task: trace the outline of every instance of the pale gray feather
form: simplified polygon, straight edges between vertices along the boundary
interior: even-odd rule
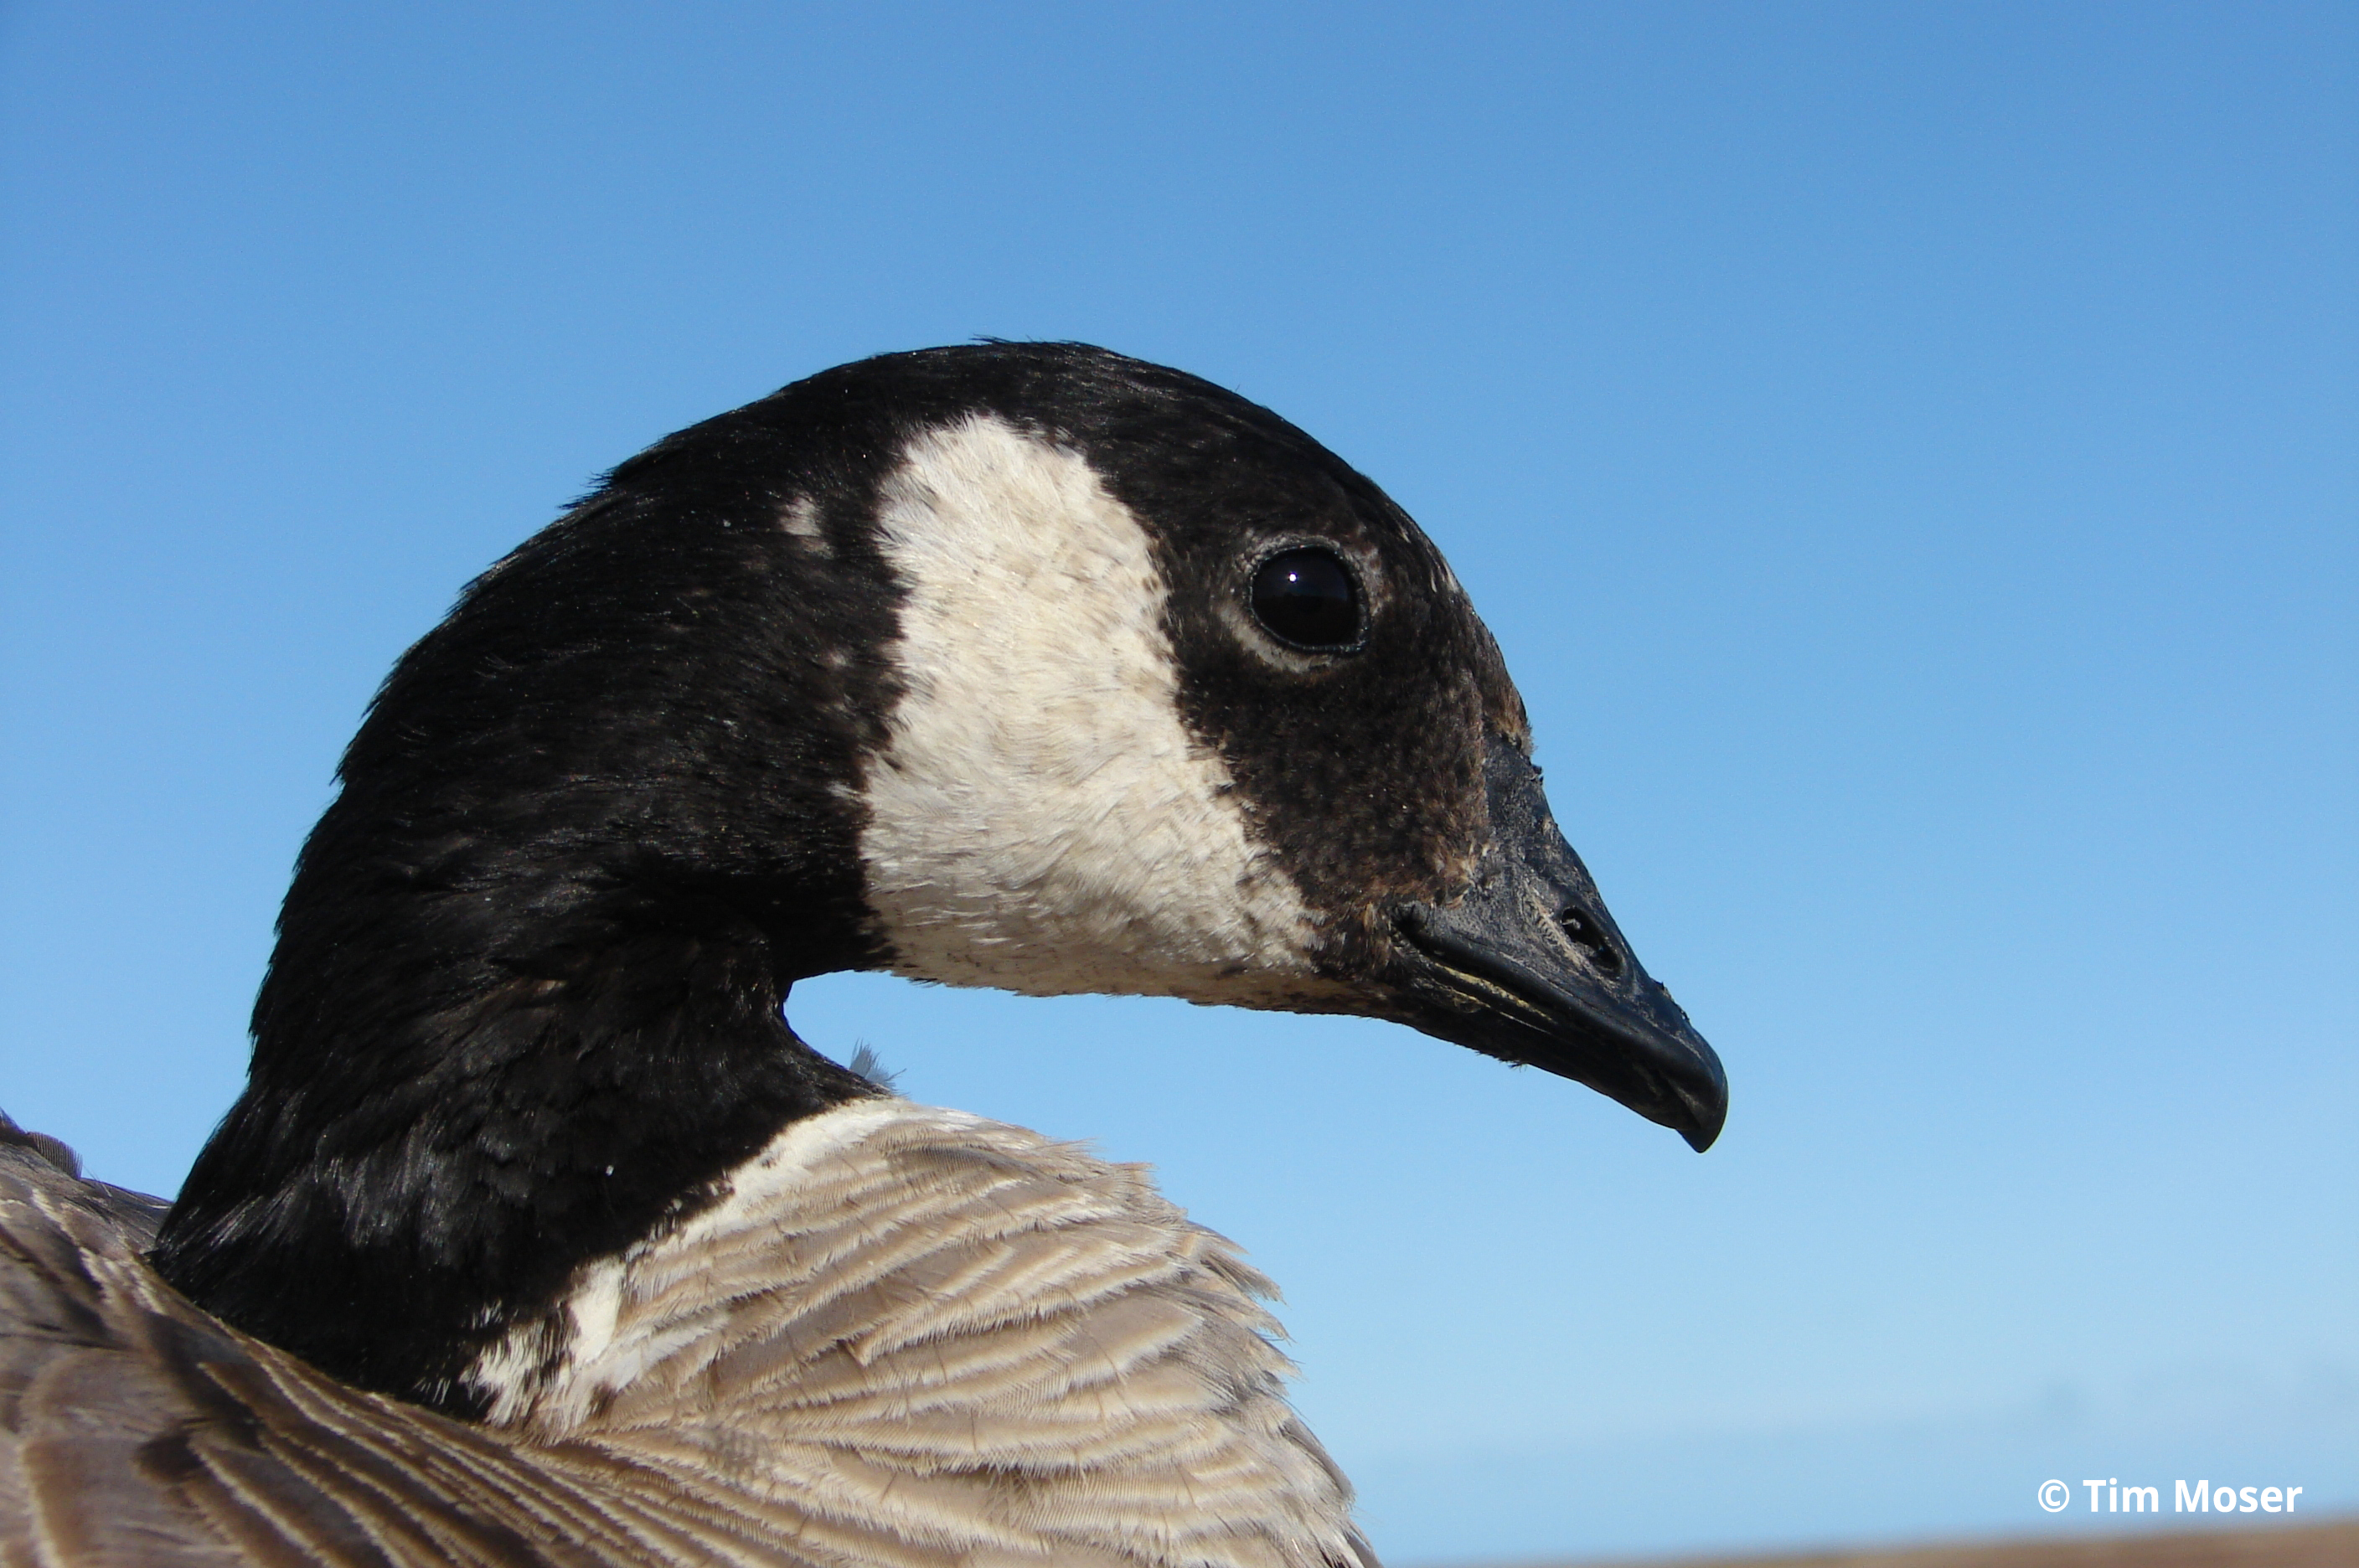
[[[900,1561],[912,1549],[950,1559],[1311,1567],[1372,1561],[1349,1527],[1350,1488],[1286,1402],[1277,1324],[1260,1302],[1273,1289],[1224,1241],[1160,1198],[1142,1167],[1112,1164],[1025,1130],[897,1100],[855,1105],[788,1129],[713,1211],[597,1271],[558,1320],[523,1335],[497,1360],[498,1417],[516,1430],[696,1481],[786,1535],[865,1562]]]

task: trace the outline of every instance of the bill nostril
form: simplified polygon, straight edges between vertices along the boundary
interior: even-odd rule
[[[1623,961],[1614,944],[1593,918],[1578,907],[1569,907],[1559,914],[1559,922],[1570,941],[1583,952],[1595,967],[1609,977],[1619,976],[1623,968]]]

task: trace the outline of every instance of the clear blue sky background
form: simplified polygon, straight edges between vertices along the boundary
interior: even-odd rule
[[[2359,1506],[2359,10],[2351,5],[135,5],[16,3],[0,21],[5,224],[5,732],[0,1105],[79,1145],[98,1174],[168,1192],[241,1080],[245,1021],[288,865],[374,683],[462,583],[617,460],[667,431],[851,356],[984,334],[1084,338],[1201,373],[1280,409],[1390,488],[1451,555],[1528,696],[1559,811],[1641,952],[1724,1053],[1735,1092],[1727,1137],[1706,1158],[1582,1089],[1378,1025],[827,980],[799,990],[789,1015],[825,1049],[870,1040],[909,1091],[1157,1160],[1170,1191],[1287,1283],[1307,1412],[1361,1482],[1375,1538],[1397,1563],[2106,1526],[2033,1506],[2045,1477],[2304,1485],[2308,1507]]]

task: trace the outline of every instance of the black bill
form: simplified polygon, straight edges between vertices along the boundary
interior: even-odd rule
[[[1484,762],[1493,837],[1473,888],[1451,905],[1401,904],[1392,913],[1401,942],[1391,980],[1413,1003],[1402,1019],[1425,1032],[1504,1060],[1528,1064],[1586,1084],[1642,1116],[1680,1132],[1698,1152],[1710,1147],[1724,1124],[1727,1091],[1723,1064],[1665,988],[1646,974],[1608,913],[1588,872],[1553,822],[1535,767],[1510,745],[1494,737]]]

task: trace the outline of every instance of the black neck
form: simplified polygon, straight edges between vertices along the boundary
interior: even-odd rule
[[[156,1251],[166,1278],[216,1315],[354,1384],[468,1414],[476,1407],[460,1375],[492,1340],[551,1308],[585,1262],[617,1252],[703,1204],[721,1178],[794,1120],[873,1091],[868,1083],[802,1045],[779,1015],[788,976],[858,959],[784,950],[788,934],[725,898],[624,886],[546,885],[523,900],[470,885],[397,889],[407,909],[373,909],[345,885],[324,908],[304,877],[288,902],[280,948],[258,1004],[251,1083],[192,1171]]]
[[[778,1011],[795,978],[876,962],[865,928],[858,855],[860,764],[891,708],[895,590],[865,537],[861,453],[890,449],[770,401],[677,436],[620,469],[602,493],[474,583],[448,619],[399,661],[342,764],[342,789],[303,850],[256,1011],[250,1083],[195,1165],[160,1236],[155,1260],[170,1282],[215,1314],[357,1385],[465,1412],[475,1405],[460,1376],[488,1344],[556,1304],[585,1262],[624,1248],[710,1200],[716,1181],[790,1122],[874,1089],[797,1040]],[[830,534],[823,550],[777,525],[800,493]],[[812,492],[782,480],[801,468],[839,475]]]

